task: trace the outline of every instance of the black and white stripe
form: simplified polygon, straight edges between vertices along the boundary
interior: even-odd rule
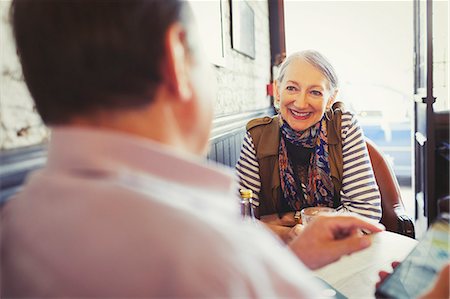
[[[255,201],[259,201],[259,194],[261,189],[261,185],[259,171],[259,164],[256,157],[256,152],[253,144],[252,137],[248,131],[244,139],[243,144],[241,150],[240,157],[236,165],[236,168],[239,179],[239,188],[244,189],[249,189],[253,191],[253,198]]]
[[[341,131],[343,150],[343,177],[341,193],[341,204],[340,211],[347,211],[354,212],[371,219],[381,220],[381,200],[378,188],[374,176],[365,142],[363,133],[355,117],[349,111],[342,114],[342,127]],[[256,157],[256,153],[251,135],[247,132],[243,142],[240,157],[237,163],[236,168],[239,179],[239,184],[240,188],[249,189],[253,191],[254,200],[258,201],[261,188],[259,172],[259,165]]]

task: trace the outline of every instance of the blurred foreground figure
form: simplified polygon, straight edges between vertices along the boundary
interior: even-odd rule
[[[317,297],[321,286],[310,274],[308,268],[314,269],[336,260],[341,256],[370,246],[370,238],[357,233],[358,227],[376,232],[379,228],[362,220],[350,217],[322,218],[310,225],[287,246],[267,230],[242,221],[232,176],[224,170],[206,165],[204,160],[212,118],[213,91],[208,63],[203,60],[189,6],[183,1],[169,0],[161,1],[139,0],[115,1],[23,1],[13,1],[11,13],[13,29],[25,79],[40,114],[52,131],[46,167],[30,176],[22,191],[3,207],[1,216],[2,246],[2,297],[91,297]]]

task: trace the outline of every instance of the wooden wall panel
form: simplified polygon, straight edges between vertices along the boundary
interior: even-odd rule
[[[235,115],[231,115],[215,119],[213,123],[213,128],[210,140],[211,143],[208,155],[208,159],[228,166],[234,168],[239,156],[241,144],[245,133],[245,125],[250,119],[267,115],[273,115],[273,109],[264,109]],[[45,145],[38,145],[29,147],[6,151],[0,151],[0,205],[4,202],[20,189],[26,177],[29,173],[42,167],[46,161],[47,149]]]

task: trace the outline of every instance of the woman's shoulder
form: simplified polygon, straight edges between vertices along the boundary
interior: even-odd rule
[[[355,117],[354,113],[348,109],[344,102],[340,101],[335,101],[337,102],[333,103],[331,110],[332,110],[332,114],[340,114],[340,116],[342,123],[346,123],[350,122],[350,124]]]
[[[356,118],[355,114],[351,111],[349,110],[345,110],[341,112],[342,117],[341,115],[342,122],[342,126],[347,125],[349,125],[355,122]]]
[[[261,126],[264,126],[269,125],[276,122],[273,121],[276,119],[276,116],[271,117],[269,116],[264,116],[266,117],[256,118],[251,120],[247,123],[246,127],[247,131],[249,131],[254,128]]]

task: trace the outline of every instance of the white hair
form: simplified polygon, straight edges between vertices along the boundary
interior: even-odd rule
[[[329,82],[331,90],[335,90],[338,86],[338,78],[335,70],[331,64],[323,55],[318,52],[314,50],[306,50],[302,51],[296,52],[288,56],[282,64],[279,70],[277,80],[280,84],[283,81],[287,68],[291,62],[295,60],[300,58],[305,60],[313,66],[317,68],[327,79]]]

